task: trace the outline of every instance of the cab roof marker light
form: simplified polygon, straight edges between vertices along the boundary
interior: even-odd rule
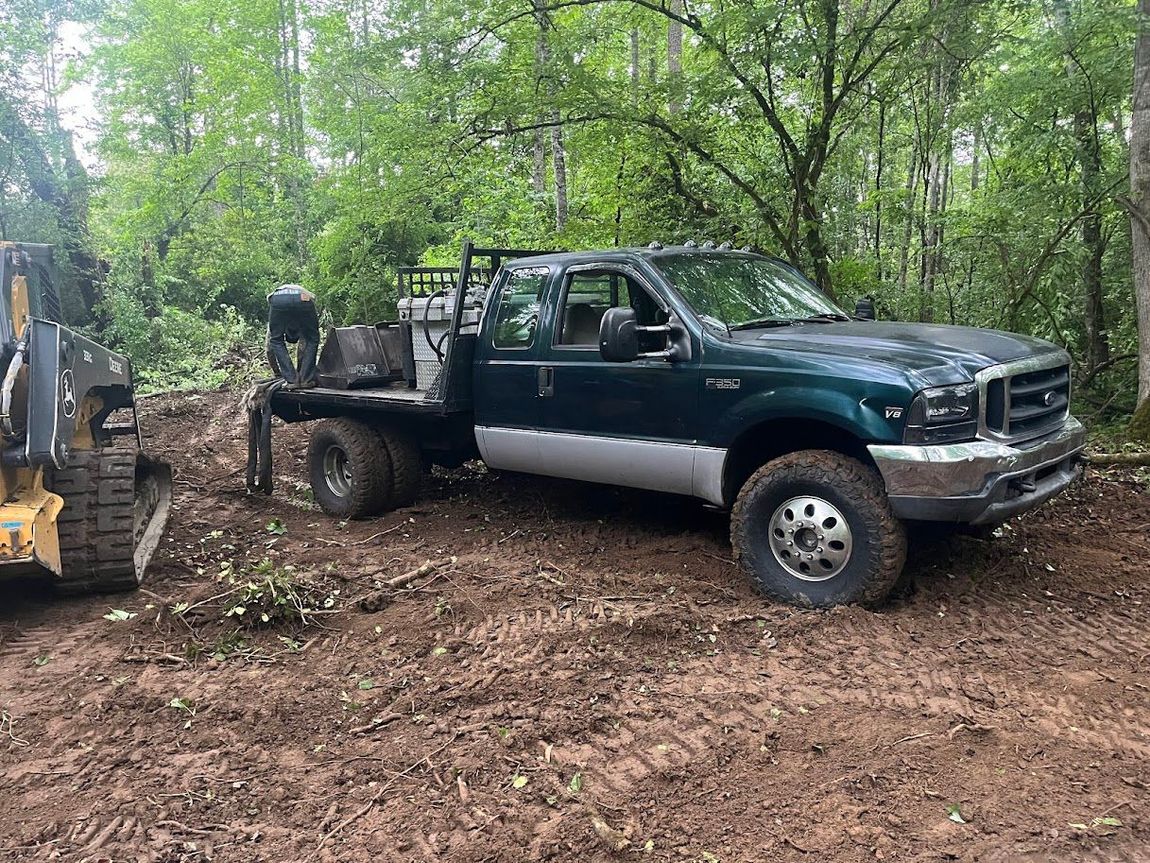
[[[691,249],[698,248],[698,243],[693,239],[688,239],[684,244],[685,249],[686,247]]]
[[[723,251],[729,251],[733,249],[733,244],[729,241],[725,241],[718,246],[718,250]]]
[[[653,250],[660,250],[664,248],[664,244],[657,240],[653,240],[648,244],[647,248]]]
[[[712,240],[707,240],[702,244],[702,248],[709,250],[712,250],[716,249],[716,245]]]

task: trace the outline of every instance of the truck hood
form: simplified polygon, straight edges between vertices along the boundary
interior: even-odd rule
[[[738,331],[731,335],[737,344],[782,351],[791,351],[875,362],[900,369],[915,377],[922,386],[946,385],[973,380],[975,373],[986,367],[1023,358],[1063,351],[1058,346],[1038,338],[996,330],[959,326],[890,322],[851,321],[830,323],[802,323],[774,329]]]

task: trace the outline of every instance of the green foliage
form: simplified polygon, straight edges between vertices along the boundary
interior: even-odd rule
[[[282,624],[301,626],[310,624],[310,616],[319,608],[330,608],[334,603],[334,597],[318,590],[315,586],[297,574],[292,566],[278,567],[265,559],[241,576],[233,575],[229,580],[236,584],[236,589],[229,596],[223,608],[223,617],[235,621],[245,628],[255,628]]]
[[[1115,200],[1126,181],[1134,11],[1128,0],[987,2],[900,0],[887,4],[766,0],[752,4],[687,5],[677,66],[667,16],[671,6],[617,0],[533,8],[511,0],[370,4],[349,0],[112,0],[63,6],[50,0],[22,0],[0,24],[0,106],[16,102],[61,169],[66,148],[48,132],[53,123],[9,83],[47,63],[65,15],[91,22],[93,50],[65,74],[96,85],[100,179],[87,209],[92,239],[110,267],[92,329],[130,354],[146,387],[215,386],[260,357],[265,294],[282,281],[312,286],[334,323],[393,318],[397,268],[418,263],[454,264],[460,240],[533,248],[582,248],[711,238],[756,246],[802,265],[848,307],[862,294],[874,294],[881,316],[1013,328],[1066,344],[1076,359],[1084,403],[1112,413],[1132,410],[1133,363],[1118,362],[1093,375],[1100,348],[1084,321],[1091,290],[1101,298],[1100,324],[1112,358],[1136,351],[1128,219]],[[51,206],[37,198],[17,158],[14,178],[0,182],[0,235],[67,242]]]
[[[157,314],[151,314],[136,297],[114,291],[106,297],[106,312],[109,323],[102,337],[111,345],[127,353],[133,360],[137,386],[143,391],[181,388],[212,389],[249,375],[254,361],[260,354],[256,341],[262,336],[254,324],[244,319],[232,307],[222,307],[216,319],[210,320],[174,306],[163,306]]]

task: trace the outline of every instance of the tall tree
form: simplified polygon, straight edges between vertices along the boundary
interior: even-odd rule
[[[1081,221],[1079,233],[1085,255],[1082,270],[1084,326],[1086,343],[1085,368],[1087,373],[1106,364],[1110,356],[1103,297],[1103,260],[1105,252],[1101,210],[1096,204],[1102,179],[1102,158],[1096,99],[1088,71],[1079,55],[1079,37],[1069,0],[1059,0],[1054,5],[1055,17],[1064,37],[1065,75],[1075,102],[1073,109],[1073,128],[1080,179],[1082,208],[1086,211]]]
[[[1133,82],[1133,104],[1130,141],[1130,196],[1126,204],[1130,213],[1133,242],[1134,287],[1138,336],[1138,402],[1135,414],[1135,428],[1141,437],[1150,441],[1150,0],[1138,0],[1138,13]]]

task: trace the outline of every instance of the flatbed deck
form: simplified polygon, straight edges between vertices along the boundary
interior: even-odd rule
[[[273,414],[288,422],[303,421],[322,417],[341,416],[351,413],[401,413],[428,416],[445,416],[459,411],[449,409],[442,400],[427,398],[427,391],[414,389],[404,386],[390,386],[377,388],[343,389],[320,387],[304,390],[278,390],[271,400]]]

